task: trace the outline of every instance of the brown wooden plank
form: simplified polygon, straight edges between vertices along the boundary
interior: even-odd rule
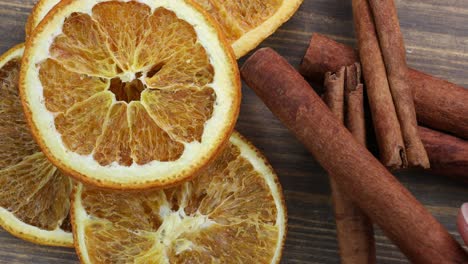
[[[279,175],[285,191],[289,214],[289,231],[282,263],[338,263],[339,259],[337,249],[333,216],[330,206],[329,189],[327,176],[309,154],[269,111],[250,89],[243,87],[244,94],[241,113],[237,128],[259,148],[264,152]],[[410,66],[464,86],[468,88],[468,1],[448,0],[396,0],[403,31],[406,41]],[[334,0],[306,0],[294,18],[261,45],[273,47],[294,65],[298,65],[305,51],[310,37],[313,32],[323,33],[339,41],[349,44],[355,44],[352,22],[350,1]],[[460,239],[455,226],[455,217],[458,207],[464,202],[468,201],[468,186],[446,179],[419,172],[398,173],[397,176],[428,208],[450,231],[456,238]],[[0,263],[77,263],[77,259],[72,249],[64,249],[39,246],[24,242],[11,236],[5,230],[0,230]],[[24,40],[24,24],[34,0],[0,0],[0,52],[4,52],[10,47]],[[399,251],[381,232],[377,230],[378,263],[408,263]]]

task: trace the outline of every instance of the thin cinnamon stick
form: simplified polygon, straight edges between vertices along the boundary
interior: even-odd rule
[[[383,229],[388,237],[393,240],[413,263],[463,263],[468,262],[468,253],[451,237],[447,231],[391,174],[385,167],[378,162],[366,148],[358,143],[344,126],[340,124],[320,98],[303,78],[286,60],[270,49],[261,49],[246,61],[242,68],[241,73],[244,80],[266,104],[269,108],[296,136],[309,150],[323,167],[333,176],[342,189],[369,217]]]
[[[463,140],[453,136],[449,135],[423,127],[419,127],[419,133],[427,150],[431,164],[431,171],[437,174],[451,177],[468,183],[468,141]]]
[[[356,206],[346,194],[340,188],[332,176],[330,178],[335,216],[337,234],[341,263],[346,264],[357,264],[376,263],[376,257],[372,223],[371,223],[358,206]],[[326,90],[324,96],[324,100],[332,112],[343,125],[344,119],[345,105],[344,101],[345,97],[345,90],[355,90],[357,85],[358,73],[355,67],[342,67],[336,74],[327,73],[325,79],[325,84]],[[357,134],[361,135],[363,134],[360,130]],[[362,145],[366,142],[360,142]]]
[[[370,8],[367,0],[352,0],[352,5],[354,20],[359,46],[359,52],[366,84],[368,97],[374,124],[379,150],[379,155],[383,164],[388,167],[394,169],[402,168],[407,166],[406,151],[401,128],[390,89],[385,66],[379,44]]]
[[[329,72],[326,73],[324,86],[325,86],[324,100],[332,112],[336,117],[343,125],[344,121],[344,97],[345,85],[346,69],[343,65],[343,67],[335,73]]]
[[[364,99],[364,89],[360,79],[361,75],[361,68],[359,63],[355,63],[350,66],[347,66],[346,77],[345,102],[346,106],[345,117],[346,115],[346,126],[360,144],[366,146],[366,124],[365,120]]]
[[[394,0],[369,0],[370,5],[375,23],[381,50],[385,64],[386,70],[394,105],[396,109],[402,132],[405,146],[408,163],[410,167],[415,167],[430,168],[428,157],[418,133],[418,127],[413,97],[412,91],[408,81],[408,69],[406,61],[406,53],[403,36],[401,32],[400,25]]]
[[[468,139],[468,97],[468,91],[462,87],[435,77],[428,75],[413,69],[409,69],[409,78],[412,85],[417,117],[419,122],[423,125],[434,129],[450,133],[464,139]],[[334,41],[320,34],[313,34],[306,54],[300,67],[300,72],[310,80],[322,83],[324,74],[329,71],[337,71],[340,67],[349,65],[360,61],[357,53],[353,48]]]

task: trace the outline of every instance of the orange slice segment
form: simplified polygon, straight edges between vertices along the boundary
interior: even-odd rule
[[[113,102],[113,96],[111,92],[104,91],[92,97],[85,101],[76,104],[65,113],[59,114],[55,119],[55,126],[57,130],[62,136],[63,144],[69,149],[77,153],[87,155],[92,153],[97,143],[98,137],[102,134],[104,125],[107,118],[107,114]],[[87,111],[92,108],[94,112]]]
[[[191,88],[168,90],[149,90],[144,92],[142,96],[142,102],[148,107],[150,116],[152,115],[160,127],[164,129],[173,137],[187,142],[200,141],[203,134],[204,126],[207,120],[211,117],[214,110],[214,103],[216,100],[216,95],[213,89],[207,87],[202,89],[195,88]]]
[[[231,1],[211,0],[217,4],[219,10],[222,10],[223,13],[229,14],[238,26],[242,29],[244,33],[247,32],[269,18],[273,14],[277,12],[281,7],[283,0],[271,0],[267,1],[259,0],[249,0]]]
[[[91,76],[108,77],[114,77],[119,70],[110,50],[106,46],[107,38],[102,29],[90,15],[83,13],[71,13],[64,21],[61,29],[62,33],[54,38],[53,42],[49,49],[52,58],[71,71],[76,73],[87,74]]]
[[[105,90],[109,85],[108,80],[87,76],[83,74],[79,74],[67,70],[60,64],[52,59],[48,59],[40,65],[39,77],[44,89],[44,96],[47,100],[45,103],[48,110],[52,112],[64,112],[80,102],[84,101],[94,95]]]
[[[39,151],[39,147],[35,144],[27,126],[22,109],[21,102],[19,99],[18,88],[19,68],[23,49],[22,45],[5,54],[2,58],[2,66],[0,69],[0,83],[1,87],[0,92],[0,116],[2,120],[2,124],[0,127],[0,145],[3,149],[0,152],[0,168],[5,168],[17,164],[27,156],[31,155]],[[10,58],[6,58],[9,54]]]
[[[203,11],[183,0],[171,1],[161,1],[153,0],[144,2],[117,0],[99,0],[85,1],[71,0],[60,3],[34,32],[27,44],[20,86],[28,120],[33,130],[33,134],[50,160],[61,169],[80,181],[106,188],[119,189],[142,189],[154,187],[166,187],[191,178],[214,157],[229,138],[238,115],[240,104],[240,83],[238,69],[230,48],[216,26]]]
[[[303,1],[304,0],[193,0],[215,19],[221,28],[229,42],[233,47],[235,53],[238,58],[244,55],[253,49],[276,30],[293,15]],[[29,36],[39,23],[46,15],[60,0],[40,0],[36,5],[28,20],[26,27],[27,36]],[[130,27],[130,24],[134,25],[139,23],[133,23],[142,16],[134,16],[131,23],[122,25],[124,27],[114,27],[117,29],[127,27],[135,29],[136,35],[140,37],[137,25]],[[135,4],[135,14],[145,10],[143,8],[137,8],[138,4]]]
[[[217,21],[225,34],[228,40],[232,43],[241,37],[244,33],[243,29],[240,26],[235,20],[233,16],[230,15],[228,11],[224,9],[220,2],[211,0],[194,0],[204,9]]]
[[[159,127],[149,114],[141,103],[137,102],[134,102],[129,105],[129,117],[131,137],[132,154],[137,164],[145,164],[152,160],[169,161],[178,159],[182,154],[184,149],[183,144],[173,140],[171,138],[166,132]]]
[[[148,17],[152,16],[150,7],[144,4],[133,1],[129,2],[119,2],[115,1],[98,4],[93,7],[92,14],[93,19],[98,23],[108,38],[107,42],[110,50],[115,57],[117,63],[123,71],[135,71],[140,70],[134,66],[137,62],[136,57],[140,44],[147,33],[149,26],[147,23]]]
[[[114,162],[116,162],[121,165],[130,166],[133,161],[131,157],[130,142],[130,130],[127,117],[127,104],[123,103],[116,103],[111,108],[107,117],[103,132],[98,142],[94,151],[94,159],[103,166],[109,165]]]
[[[0,57],[0,117],[2,121],[0,128],[0,225],[13,235],[35,243],[57,246],[74,246],[68,218],[70,204],[69,200],[72,184],[70,180],[48,161],[34,141],[27,126],[18,92],[19,70],[24,49],[23,45],[19,45]]]
[[[2,170],[2,178],[0,181],[3,190],[0,196],[0,206],[9,209],[13,214],[20,216],[22,221],[30,225],[46,230],[54,230],[59,222],[63,221],[68,212],[69,208],[68,200],[71,189],[71,185],[69,179],[61,174],[45,157],[42,153],[37,153],[27,157],[21,162],[14,166]],[[55,193],[57,200],[62,201],[58,204],[55,199],[51,199],[50,193]]]
[[[275,263],[279,263],[286,231],[286,211],[278,179],[263,157],[254,147],[238,134],[234,133],[221,155],[194,179],[175,188],[134,193],[102,190],[80,184],[75,190],[72,200],[72,223],[77,251],[82,263]]]

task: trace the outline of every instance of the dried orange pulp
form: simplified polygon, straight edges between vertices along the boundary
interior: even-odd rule
[[[143,189],[153,187],[168,187],[189,179],[212,160],[228,140],[238,115],[240,103],[240,83],[238,69],[231,49],[217,27],[203,11],[188,1],[178,0],[171,1],[159,0],[132,1],[114,0],[66,0],[58,4],[33,33],[27,43],[21,74],[20,89],[26,116],[36,139],[44,152],[55,165],[78,180],[101,187],[117,189]]]
[[[70,205],[69,198],[72,187],[71,180],[63,174],[47,160],[34,141],[25,120],[22,109],[18,90],[19,72],[24,48],[22,44],[13,48],[0,57],[0,120],[0,171],[0,225],[13,235],[32,242],[47,245],[73,247],[73,240],[68,216]]]
[[[255,48],[263,40],[270,35],[293,15],[303,1],[304,0],[193,0],[211,15],[221,27],[238,58]],[[35,6],[26,26],[26,32],[29,36],[34,29],[46,15],[60,0],[40,0]]]
[[[138,193],[109,191],[78,185],[73,194],[71,215],[76,248],[82,263],[153,263],[157,264],[170,263],[279,263],[283,249],[286,232],[286,210],[278,179],[262,155],[238,133],[234,133],[227,147],[210,166],[195,179],[171,189],[155,191],[143,191]]]

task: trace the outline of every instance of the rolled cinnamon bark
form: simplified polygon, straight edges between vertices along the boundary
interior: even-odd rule
[[[344,45],[317,33],[314,33],[310,42],[310,44],[302,61],[299,69],[301,74],[309,78],[309,80],[322,84],[325,76],[326,72],[337,72],[341,67],[351,65],[360,61],[356,51],[348,46]]]
[[[365,119],[364,98],[364,89],[363,85],[360,80],[361,74],[361,68],[359,63],[355,63],[350,66],[347,66],[346,77],[345,102],[346,106],[345,108],[346,126],[360,144],[366,147],[366,123]]]
[[[462,87],[438,78],[433,77],[413,69],[409,69],[409,78],[412,85],[413,92],[417,117],[420,124],[430,128],[450,133],[464,139],[468,139],[468,97],[468,91]],[[350,65],[359,61],[357,53],[353,48],[334,41],[320,34],[313,34],[310,44],[305,57],[300,66],[300,73],[312,81],[322,82],[324,74],[329,71],[337,71],[340,67]]]
[[[391,92],[403,136],[408,163],[409,167],[415,167],[430,168],[428,157],[418,133],[418,127],[412,91],[408,79],[408,69],[406,61],[406,53],[403,36],[400,29],[400,25],[394,0],[369,0],[369,2],[372,12],[384,61]]]
[[[402,168],[407,166],[407,156],[401,128],[390,89],[385,66],[379,44],[369,4],[366,0],[352,0],[352,7],[355,27],[359,45],[359,53],[365,78],[366,87],[373,120],[376,137],[379,148],[379,155],[382,162],[385,166],[394,169]]]
[[[450,133],[463,139],[468,140],[468,90],[462,87],[449,82],[426,74],[415,70],[410,70],[409,74],[413,85],[413,92],[415,99],[416,110],[419,122],[425,126]]]
[[[468,254],[453,238],[447,231],[391,174],[383,165],[378,162],[366,148],[357,142],[346,128],[340,124],[320,98],[303,78],[288,62],[271,49],[261,49],[246,61],[242,68],[241,73],[244,80],[266,104],[269,108],[294,134],[303,143],[319,162],[335,179],[342,189],[371,219],[381,227],[389,238],[415,263],[463,263],[468,262]]]
[[[463,140],[453,136],[449,135],[423,127],[419,127],[419,133],[427,150],[431,164],[431,171],[437,174],[451,177],[468,183],[468,141]]]
[[[326,73],[324,86],[325,86],[324,100],[332,112],[336,117],[340,123],[344,124],[344,97],[345,87],[346,71],[346,67],[343,67],[335,73],[329,72]]]
[[[376,257],[372,223],[369,220],[361,210],[341,189],[332,176],[330,176],[332,194],[335,216],[337,236],[340,253],[341,264],[357,264],[376,263]],[[327,73],[325,79],[325,84],[326,90],[324,94],[324,100],[332,112],[340,123],[344,124],[345,108],[345,87],[347,95],[352,90],[354,91],[358,85],[359,73],[355,65],[351,67],[342,67],[336,74]],[[360,131],[359,124],[351,122],[355,129],[357,135],[360,137],[366,132]],[[359,138],[360,143],[364,145],[366,141],[362,142],[362,138]],[[358,119],[354,118],[350,119],[354,121]],[[358,107],[356,102],[355,107]]]

